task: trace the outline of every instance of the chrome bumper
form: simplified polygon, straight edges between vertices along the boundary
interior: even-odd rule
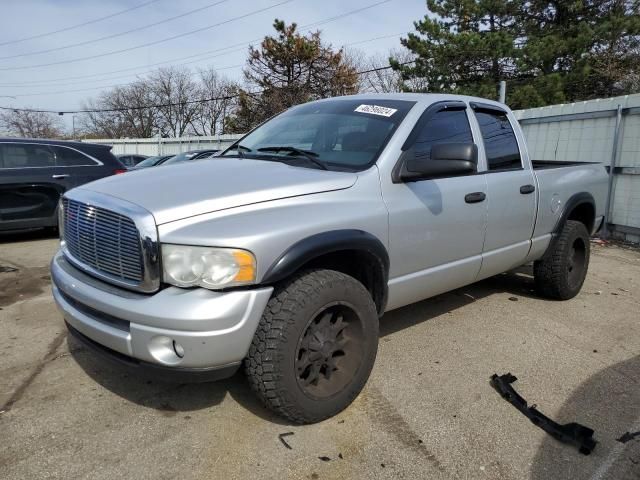
[[[58,251],[51,264],[53,297],[69,325],[91,340],[115,352],[147,363],[176,369],[215,368],[238,364],[246,355],[264,309],[272,293],[272,287],[225,292],[216,292],[203,289],[184,289],[168,287],[152,295],[135,293],[112,286],[87,275],[74,267]]]

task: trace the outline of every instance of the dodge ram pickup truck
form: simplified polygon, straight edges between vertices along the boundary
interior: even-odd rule
[[[347,407],[365,386],[377,354],[379,318],[388,311],[455,289],[532,262],[535,285],[542,296],[558,300],[570,299],[579,293],[587,272],[590,250],[589,238],[602,224],[607,182],[603,164],[535,161],[529,157],[523,134],[511,111],[503,103],[463,96],[427,94],[351,95],[297,105],[259,126],[224,151],[221,157],[107,178],[67,191],[60,202],[61,249],[52,260],[53,295],[71,334],[107,357],[171,378],[205,381],[230,376],[243,365],[252,389],[268,407],[293,422],[310,423],[326,419]]]

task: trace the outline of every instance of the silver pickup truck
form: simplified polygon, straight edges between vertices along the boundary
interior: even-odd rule
[[[60,203],[61,248],[52,261],[53,295],[72,334],[109,358],[170,377],[205,381],[230,376],[243,364],[251,387],[269,408],[295,422],[308,423],[324,420],[348,406],[364,387],[376,358],[379,320],[383,313],[532,262],[536,287],[542,296],[563,301],[579,293],[587,272],[590,251],[589,238],[602,224],[607,182],[603,164],[532,161],[518,123],[506,105],[478,98],[429,94],[355,95],[313,102],[291,108],[250,132],[218,157],[174,166],[160,167],[104,179],[66,192]]]

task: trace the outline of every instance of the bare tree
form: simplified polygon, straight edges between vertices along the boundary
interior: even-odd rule
[[[387,93],[399,92],[407,90],[419,90],[423,87],[425,82],[419,78],[414,78],[403,82],[400,72],[390,68],[389,60],[392,58],[401,64],[409,64],[414,60],[414,56],[409,50],[403,49],[392,49],[386,54],[379,54],[373,55],[362,61],[359,69],[360,73],[360,86],[362,92]]]
[[[0,112],[0,126],[10,134],[21,137],[36,138],[58,138],[64,136],[64,128],[60,119],[57,115],[49,113],[20,110],[7,110]]]
[[[96,101],[90,100],[83,105],[84,109],[93,110],[83,116],[82,125],[89,136],[100,136],[110,138],[135,137],[145,138],[153,136],[156,129],[156,115],[153,108],[145,108],[153,104],[154,96],[150,85],[148,81],[141,79],[133,83],[122,87],[117,87],[101,94]]]
[[[199,86],[191,77],[191,73],[188,69],[175,67],[161,68],[151,76],[150,80],[153,102],[156,106],[157,118],[157,127],[162,135],[174,137],[182,136],[188,133],[201,107],[196,101],[199,97]]]
[[[365,76],[359,73],[368,69],[369,67],[369,60],[365,52],[361,49],[349,48],[345,47],[343,51],[343,60],[353,71],[357,72],[356,87],[358,93],[365,93],[368,91],[366,87]]]
[[[208,100],[199,104],[199,108],[192,122],[192,126],[193,130],[196,135],[215,135],[224,133],[224,118],[233,111],[236,105],[235,93],[238,91],[238,85],[224,77],[219,75],[213,68],[199,70],[199,79],[198,98]]]

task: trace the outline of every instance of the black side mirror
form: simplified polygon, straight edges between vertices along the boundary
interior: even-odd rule
[[[410,149],[406,152],[407,158],[403,163],[402,169],[400,173],[400,179],[403,181],[411,181],[448,176],[453,176],[474,173],[477,171],[477,157],[478,153],[476,144],[471,143],[449,143],[434,145],[431,149],[430,155]]]

